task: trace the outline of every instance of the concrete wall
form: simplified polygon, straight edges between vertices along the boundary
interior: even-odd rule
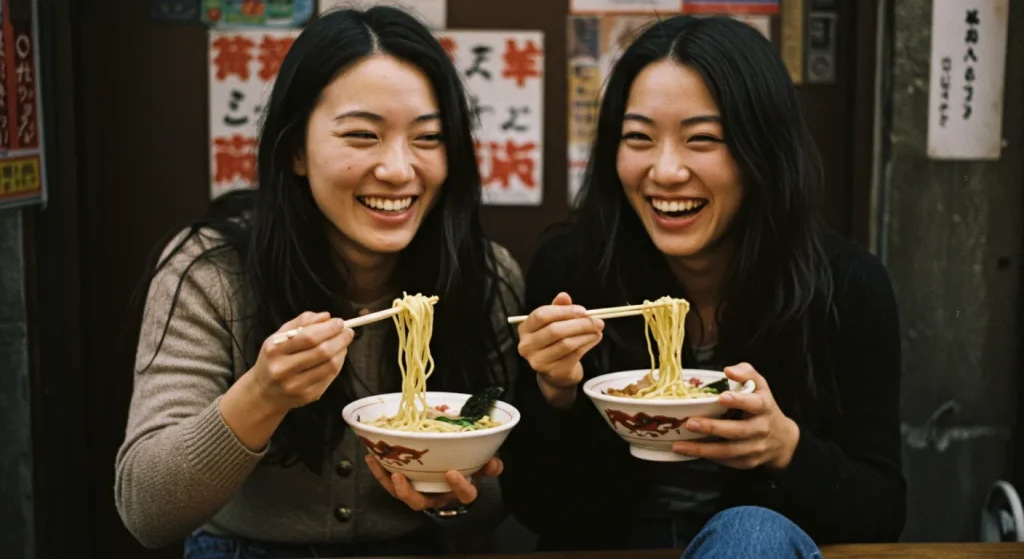
[[[21,212],[17,210],[0,210],[0,550],[6,559],[29,559],[34,557],[34,527],[32,459],[26,308],[22,227]]]
[[[902,316],[904,368],[902,400],[905,470],[910,484],[908,522],[904,537],[911,541],[976,540],[983,498],[996,479],[1011,478],[1011,436],[1016,427],[1020,372],[1022,229],[1024,173],[1024,102],[1024,4],[1010,9],[1003,131],[1006,146],[997,162],[945,162],[929,160],[926,155],[931,11],[930,0],[895,0],[892,5],[890,88],[884,99],[889,105],[888,166],[880,198],[888,218],[881,230],[880,247],[894,281]]]

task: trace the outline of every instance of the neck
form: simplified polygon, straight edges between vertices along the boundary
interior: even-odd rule
[[[694,333],[693,340],[696,345],[708,345],[716,343],[718,339],[717,317],[716,313],[722,297],[721,290],[734,249],[734,241],[725,239],[698,255],[687,257],[668,257],[668,264],[676,279],[680,281],[684,288],[691,305],[691,312],[686,321],[687,330]]]
[[[347,280],[344,292],[345,296],[352,302],[356,304],[373,302],[387,295],[392,291],[393,275],[398,259],[398,254],[381,254],[372,252],[356,246],[347,239],[332,243],[334,250],[334,256],[337,264],[347,276]]]

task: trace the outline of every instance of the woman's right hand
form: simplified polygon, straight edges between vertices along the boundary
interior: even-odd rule
[[[520,341],[518,348],[520,355],[528,361],[532,369],[537,372],[539,386],[548,402],[559,407],[568,406],[575,398],[575,386],[584,379],[581,358],[601,341],[604,321],[586,316],[584,307],[573,305],[569,295],[563,292],[558,294],[551,304],[534,309],[518,329]]]
[[[224,421],[241,443],[251,450],[256,451],[265,447],[289,410],[315,401],[320,398],[340,372],[355,332],[340,319],[332,319],[328,313],[305,312],[282,326],[263,343],[255,365],[235,382],[219,401],[219,410]]]
[[[339,318],[331,318],[328,312],[319,313],[305,312],[280,327],[278,331],[265,340],[255,364],[248,374],[252,376],[253,388],[262,401],[274,408],[284,411],[303,406],[318,400],[338,375],[344,363],[348,348],[354,337],[354,331]]]

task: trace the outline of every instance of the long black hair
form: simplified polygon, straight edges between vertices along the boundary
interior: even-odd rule
[[[489,358],[500,351],[491,312],[504,301],[498,294],[502,280],[492,247],[484,234],[480,216],[481,180],[475,161],[467,99],[453,62],[427,28],[407,13],[390,7],[376,7],[363,11],[349,9],[330,12],[310,22],[285,56],[272,90],[262,126],[257,157],[258,189],[227,194],[213,202],[209,215],[191,225],[189,234],[162,259],[156,254],[140,292],[144,293],[153,277],[193,235],[203,235],[219,240],[196,260],[209,259],[218,252],[231,251],[240,257],[243,284],[252,303],[251,313],[241,318],[252,324],[245,339],[235,341],[247,361],[246,369],[255,363],[263,341],[287,321],[306,311],[329,311],[333,316],[352,317],[356,311],[344,298],[348,273],[338,268],[325,231],[331,226],[314,201],[307,179],[293,173],[293,157],[304,148],[306,125],[325,88],[344,70],[365,57],[385,53],[412,64],[425,74],[438,101],[449,172],[435,202],[409,246],[399,256],[394,283],[403,291],[439,295],[431,346],[437,369],[430,382],[435,389],[471,392],[490,385],[508,385],[510,372]],[[362,382],[352,363],[346,363],[342,372],[319,401],[290,411],[274,435],[274,456],[289,465],[299,460],[318,473],[327,452],[338,443],[343,432],[340,409],[354,397],[354,382]],[[391,377],[398,378],[395,354],[386,352],[383,363],[395,369]]]
[[[581,260],[570,293],[580,302],[590,306],[656,298],[671,293],[685,293],[627,200],[616,167],[625,109],[631,87],[639,72],[656,61],[673,60],[700,74],[720,109],[726,145],[740,168],[745,196],[731,231],[737,241],[716,312],[719,330],[716,357],[734,361],[750,361],[767,379],[786,413],[799,416],[807,402],[819,402],[834,391],[831,361],[819,336],[828,330],[824,321],[834,319],[831,272],[818,236],[822,227],[817,213],[823,173],[817,151],[799,109],[793,85],[774,47],[752,27],[731,18],[679,16],[657,22],[642,32],[617,61],[608,79],[599,114],[598,128],[575,213],[576,252]]]

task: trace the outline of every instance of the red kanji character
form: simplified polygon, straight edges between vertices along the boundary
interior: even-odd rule
[[[241,35],[223,36],[214,41],[213,47],[217,49],[218,53],[214,60],[217,70],[216,76],[218,80],[222,80],[233,74],[244,80],[249,80],[249,64],[253,57],[251,51],[255,44],[251,39]]]
[[[270,35],[264,35],[260,48],[259,60],[261,64],[259,72],[259,78],[264,81],[268,81],[272,79],[276,76],[287,53],[294,42],[295,38],[289,37],[275,38]]]
[[[504,145],[497,142],[490,142],[489,146],[490,154],[490,175],[484,183],[499,182],[506,190],[510,185],[510,180],[513,175],[518,176],[522,183],[529,188],[536,186],[536,181],[534,177],[535,161],[531,152],[537,148],[536,142],[528,142],[520,145],[511,140],[507,140]]]
[[[256,177],[256,139],[233,134],[230,138],[224,137],[214,138],[215,156],[214,182],[219,183],[231,182],[238,177],[249,184],[254,184]]]
[[[450,36],[445,36],[440,38],[439,37],[439,42],[448,55],[450,59],[454,62],[456,58],[456,53],[458,46],[455,40]]]
[[[502,73],[503,77],[514,79],[519,87],[524,87],[527,78],[541,76],[540,70],[536,67],[538,57],[543,53],[532,40],[528,40],[525,48],[520,49],[513,38],[506,41],[506,50],[503,56],[505,67]]]

